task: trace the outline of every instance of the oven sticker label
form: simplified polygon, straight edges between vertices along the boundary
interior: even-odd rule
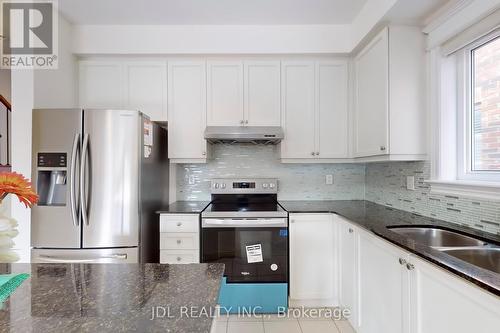
[[[246,246],[247,260],[248,263],[252,263],[263,262],[262,248],[261,244],[256,244],[252,245]]]

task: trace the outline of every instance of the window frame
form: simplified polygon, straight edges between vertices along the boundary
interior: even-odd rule
[[[496,39],[500,38],[500,31],[497,30],[477,39],[458,53],[457,58],[457,135],[457,180],[462,181],[484,181],[500,183],[500,171],[492,170],[477,171],[472,169],[473,163],[473,147],[474,143],[473,132],[473,115],[474,111],[473,98],[473,59],[472,52],[482,46]]]

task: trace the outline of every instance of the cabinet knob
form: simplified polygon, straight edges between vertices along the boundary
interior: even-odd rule
[[[315,152],[311,152],[311,155],[314,156],[315,156]]]
[[[245,124],[248,124],[248,120],[245,120]]]
[[[405,259],[401,258],[399,258],[399,261],[400,265],[405,265],[407,262]]]
[[[242,125],[245,123],[244,120],[241,120],[240,123]]]
[[[183,223],[179,222],[177,224],[178,227],[182,226],[182,224]]]
[[[353,229],[351,228],[349,228],[348,231],[349,233],[353,233]]]
[[[316,155],[319,156],[321,154],[318,152],[316,152]]]
[[[380,146],[380,150],[383,151],[387,150],[386,149],[386,147],[384,146]]]
[[[181,244],[182,241],[179,239],[177,240],[177,244]]]
[[[203,150],[202,155],[205,156],[206,154],[205,150],[204,152]]]
[[[181,257],[177,257],[176,259],[177,261],[181,261]]]
[[[408,263],[407,262],[406,267],[408,270],[413,270],[415,268],[413,264],[412,263]]]

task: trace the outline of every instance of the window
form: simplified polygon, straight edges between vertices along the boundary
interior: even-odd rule
[[[458,161],[457,180],[472,180],[500,182],[500,32],[495,34],[486,36],[474,42],[468,47],[462,50],[461,56],[458,57],[458,87],[457,96],[459,101],[458,108],[462,111],[458,122],[459,126],[457,132],[459,141],[457,155]]]
[[[471,143],[471,171],[476,172],[495,171],[500,172],[500,38],[498,37],[470,51],[471,52],[471,110],[472,114]]]

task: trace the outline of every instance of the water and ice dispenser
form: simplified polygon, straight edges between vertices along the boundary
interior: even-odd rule
[[[67,167],[67,153],[38,153],[37,158],[37,190],[39,197],[38,206],[66,206],[66,201],[68,188],[67,179],[68,172]]]

